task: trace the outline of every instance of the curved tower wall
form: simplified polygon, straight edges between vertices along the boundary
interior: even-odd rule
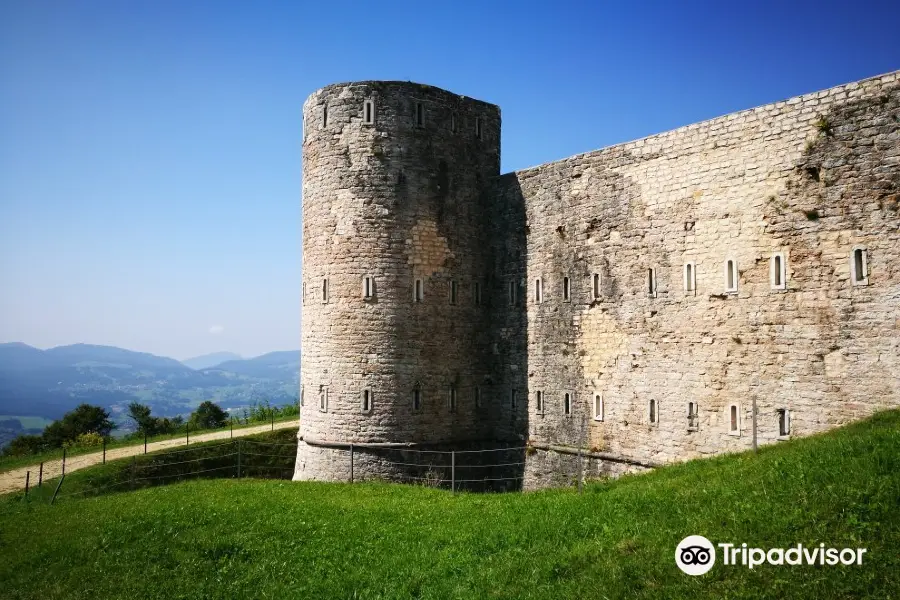
[[[323,447],[321,443],[401,443],[448,444],[491,436],[489,357],[487,274],[491,271],[486,253],[489,198],[483,195],[486,182],[499,174],[500,115],[498,107],[428,86],[402,82],[361,82],[328,86],[312,94],[304,104],[303,179],[303,241],[302,396],[300,442],[295,479],[346,479],[346,452]],[[414,298],[416,279],[421,280],[423,296],[419,303]],[[364,297],[365,277],[371,277],[372,298]],[[366,102],[370,102],[374,123],[365,123]],[[475,303],[475,282],[481,284],[482,304]],[[357,463],[357,476],[366,476],[366,462]],[[420,389],[421,407],[414,408],[414,389]],[[475,386],[482,387],[482,402],[476,407]],[[366,389],[372,405],[368,412],[362,403]],[[451,385],[456,389],[456,410],[450,404]],[[451,302],[451,281],[456,281],[456,303]],[[384,464],[371,469],[384,475]]]

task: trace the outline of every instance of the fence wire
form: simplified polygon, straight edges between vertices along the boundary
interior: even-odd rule
[[[162,454],[137,456],[112,462],[115,467],[94,477],[69,476],[76,481],[72,483],[63,478],[58,487],[56,482],[47,481],[42,489],[32,487],[32,496],[53,501],[68,498],[87,497],[154,486],[188,478],[248,478],[291,479],[295,473],[296,444],[240,439],[203,446],[167,451]],[[525,463],[525,446],[452,451],[401,447],[397,448],[362,446],[333,449],[344,455],[344,480],[351,483],[374,480],[382,480],[443,488],[455,491],[508,491],[521,489]],[[187,458],[189,452],[204,454],[193,458]],[[338,465],[337,480],[342,477]]]
[[[52,502],[67,498],[95,496],[118,491],[145,488],[184,479],[209,478],[232,478],[250,476],[257,478],[289,479],[293,474],[296,457],[296,444],[288,444],[240,439],[147,455],[139,455],[112,461],[95,475],[77,472],[59,479],[45,481],[41,487],[32,486],[29,492],[32,499]],[[248,442],[252,443],[252,453],[244,450]]]

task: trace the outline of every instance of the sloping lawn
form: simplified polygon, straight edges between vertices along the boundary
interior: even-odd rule
[[[499,495],[454,494],[444,491],[389,484],[326,484],[247,480],[203,480],[54,504],[0,498],[0,598],[302,598],[316,600],[347,598],[899,598],[900,589],[900,411],[891,411],[839,431],[763,449],[759,453],[728,456],[665,468],[649,474],[589,485],[582,496],[571,490]],[[704,535],[715,543],[728,542],[764,548],[804,546],[867,548],[862,566],[723,566],[720,559],[709,573],[695,578],[682,573],[674,563],[675,546],[690,533]]]

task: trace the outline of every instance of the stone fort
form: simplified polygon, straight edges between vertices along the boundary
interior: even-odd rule
[[[510,449],[518,489],[571,483],[577,459],[584,477],[611,475],[761,445],[821,432],[900,404],[900,72],[893,72],[507,174],[500,174],[500,109],[491,104],[411,82],[371,81],[331,85],[314,92],[303,106],[303,240],[301,414],[296,480],[344,480],[370,477],[402,479],[407,466],[385,449]]]

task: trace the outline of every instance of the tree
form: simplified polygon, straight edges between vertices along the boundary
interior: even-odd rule
[[[36,435],[19,435],[11,440],[7,446],[3,449],[2,456],[25,456],[38,453],[44,449],[44,440],[42,436]]]
[[[157,433],[164,434],[174,433],[184,425],[184,421],[183,417],[179,415],[171,418],[167,417],[155,419]]]
[[[223,427],[227,424],[229,418],[227,412],[211,401],[204,401],[192,414],[190,418],[190,423],[192,427],[199,429],[209,429]]]
[[[180,416],[160,418],[152,416],[150,407],[136,402],[131,402],[128,407],[128,417],[134,424],[138,433],[150,436],[161,434],[167,434],[176,432],[183,424],[185,420]]]
[[[81,403],[76,409],[65,414],[62,419],[55,421],[47,426],[43,434],[43,438],[47,446],[54,448],[62,447],[66,442],[72,442],[80,435],[88,433],[96,433],[103,437],[108,436],[115,426],[111,420],[108,412],[100,407]]]
[[[128,417],[134,424],[138,432],[149,435],[155,435],[157,432],[157,419],[151,416],[151,410],[149,406],[136,402],[131,402],[128,406]]]

